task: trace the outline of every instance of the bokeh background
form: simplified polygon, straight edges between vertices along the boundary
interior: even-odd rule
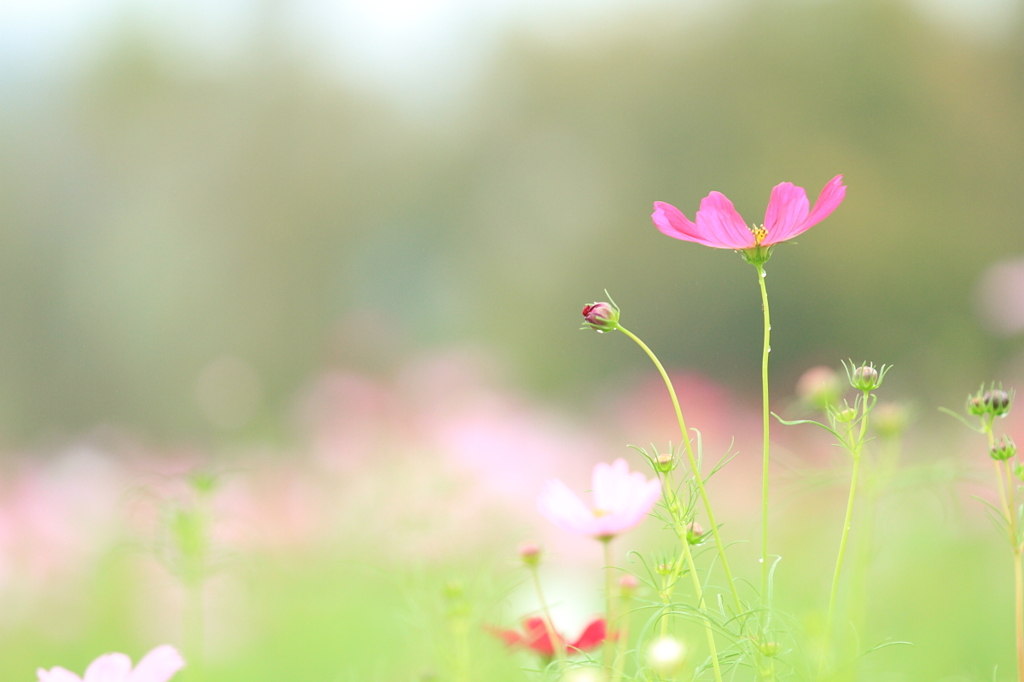
[[[4,451],[0,529],[0,667],[4,679],[30,679],[36,665],[81,668],[107,649],[139,654],[163,640],[188,648],[189,591],[174,519],[196,513],[209,532],[203,663],[194,680],[402,680],[451,675],[443,639],[446,583],[462,581],[479,621],[510,625],[535,605],[519,593],[514,547],[528,537],[543,539],[555,553],[550,576],[569,630],[600,609],[597,549],[545,528],[532,505],[542,479],[559,474],[583,490],[591,462],[629,454],[623,445],[672,439],[670,414],[647,361],[625,338],[578,332],[580,307],[611,292],[629,325],[676,373],[710,451],[739,451],[719,490],[734,539],[754,536],[761,321],[755,273],[734,254],[669,240],[650,225],[651,202],[665,200],[692,214],[709,190],[723,191],[749,221],[759,221],[772,185],[791,180],[813,196],[838,172],[849,187],[846,202],[826,222],[776,251],[768,267],[773,323],[773,399],[784,410],[802,371],[848,358],[895,364],[884,389],[915,415],[896,492],[883,499],[863,642],[914,641],[873,656],[863,679],[981,680],[1006,677],[1012,662],[1011,562],[972,494],[985,494],[984,449],[935,406],[959,407],[981,381],[1018,382],[1024,371],[1024,9],[1017,0],[572,1],[3,0],[0,4],[0,444]],[[780,434],[780,496],[780,590],[787,590],[795,620],[814,630],[841,511],[843,461],[824,441]],[[519,679],[514,660],[479,632],[487,679]],[[638,547],[658,547],[652,528],[635,535]]]

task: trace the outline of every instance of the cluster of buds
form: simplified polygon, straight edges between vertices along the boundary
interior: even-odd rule
[[[966,407],[968,413],[979,417],[990,416],[1005,416],[1010,410],[1013,400],[1013,392],[1007,392],[1001,388],[991,387],[986,391],[983,385],[977,393],[968,397]]]

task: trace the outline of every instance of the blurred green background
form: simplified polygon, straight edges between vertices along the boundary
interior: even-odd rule
[[[709,190],[723,191],[749,221],[760,220],[771,186],[785,180],[805,187],[812,198],[834,174],[844,173],[849,197],[829,221],[777,253],[769,269],[775,328],[774,371],[786,387],[809,364],[853,357],[898,364],[900,382],[959,403],[966,386],[998,371],[1020,348],[1020,336],[995,337],[980,322],[975,299],[979,280],[993,262],[1024,253],[1024,24],[1016,2],[986,32],[966,20],[987,6],[965,3],[961,29],[905,2],[828,1],[576,7],[533,24],[510,11],[499,25],[455,31],[400,53],[407,71],[366,76],[353,56],[346,72],[294,27],[303,2],[222,3],[244,20],[219,37],[202,4],[184,3],[176,14],[156,3],[116,4],[84,39],[42,57],[12,38],[4,59],[0,121],[0,320],[0,436],[11,445],[108,421],[175,438],[218,433],[196,398],[204,371],[225,355],[239,360],[260,395],[250,412],[227,427],[280,434],[289,398],[325,365],[357,363],[384,371],[415,349],[477,342],[497,351],[529,387],[571,402],[645,361],[576,333],[579,307],[611,291],[630,322],[668,361],[740,387],[751,387],[759,358],[759,302],[753,272],[736,256],[666,239],[649,222],[652,201],[672,202],[691,215]],[[429,68],[431,47],[474,38],[487,44]],[[415,23],[417,3],[391,3],[395,14]],[[7,34],[18,31],[16,2]]]
[[[789,180],[815,196],[839,172],[849,187],[845,203],[825,222],[776,251],[768,267],[773,323],[773,394],[784,402],[805,368],[846,358],[896,364],[886,388],[919,406],[903,494],[884,502],[874,589],[866,599],[874,639],[912,639],[917,647],[877,653],[860,673],[870,680],[971,680],[1010,679],[1012,644],[1009,556],[974,501],[952,492],[963,446],[934,405],[958,407],[980,381],[1024,375],[1024,7],[1011,0],[970,3],[876,0],[552,3],[324,3],[275,0],[169,3],[12,0],[0,6],[0,443],[8,453],[49,454],[109,427],[139,440],[109,448],[205,462],[196,452],[219,452],[237,469],[271,451],[275,463],[303,441],[303,398],[326,372],[350,371],[391,383],[414,358],[467,346],[495,358],[504,380],[538,403],[590,419],[651,369],[625,339],[577,332],[581,306],[612,293],[627,325],[657,350],[666,364],[726,386],[738,411],[756,405],[762,322],[755,273],[737,255],[665,238],[649,222],[653,200],[672,202],[691,217],[709,190],[723,191],[748,221],[760,221],[772,185]],[[510,521],[462,552],[452,538],[414,566],[387,548],[388,532],[353,543],[343,531],[314,546],[229,560],[239,615],[224,621],[244,634],[206,643],[227,652],[211,658],[205,679],[261,681],[450,679],[442,634],[447,623],[440,585],[455,577],[467,583],[476,619],[510,625],[520,616],[500,597],[521,578],[509,556],[529,524]],[[4,679],[24,679],[37,664],[80,670],[101,651],[120,648],[137,657],[157,640],[181,642],[177,626],[138,631],[138,595],[152,590],[152,571],[134,565],[152,546],[127,543],[103,555],[69,594],[45,590],[25,617],[10,601],[0,627]],[[814,630],[839,521],[838,489],[804,485],[778,515],[780,552],[792,559],[779,587],[802,625]],[[476,629],[480,680],[522,679],[513,659]],[[393,499],[388,467],[376,462],[367,475],[380,484],[345,513],[370,514]],[[741,503],[732,507],[734,528],[746,529]],[[353,472],[336,476],[347,497]],[[415,467],[400,491],[418,486]]]

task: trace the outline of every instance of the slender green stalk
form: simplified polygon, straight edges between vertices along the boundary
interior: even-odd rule
[[[616,633],[614,601],[614,579],[610,537],[602,539],[604,554],[605,571],[606,621],[606,637],[603,647],[603,663],[606,670],[613,670],[615,652],[613,642],[615,641]]]
[[[685,560],[694,585],[695,592],[698,598],[698,604],[707,637],[712,664],[716,682],[722,682],[722,677],[713,630],[706,614],[706,604],[703,590],[686,536],[685,527],[681,534],[681,538]]]
[[[620,325],[616,328],[630,338],[641,347],[656,366],[668,390],[682,435],[682,439],[694,479],[701,497],[711,530],[715,539],[719,557],[733,598],[737,614],[743,613],[742,603],[726,556],[724,543],[722,542],[709,499],[697,461],[694,455],[692,445],[677,396],[669,376],[657,357],[644,342],[628,330]]]
[[[204,679],[204,642],[205,638],[204,633],[204,617],[203,581],[200,579],[186,586],[186,593],[187,599],[185,621],[185,650],[188,657],[188,679],[194,682]]]
[[[545,598],[539,576],[539,570],[535,564],[527,564],[530,571],[541,608],[546,632],[552,644],[559,667],[560,672],[564,674],[566,667],[566,659],[565,644],[554,628],[550,610]]]
[[[1014,553],[1015,583],[1015,590],[1016,606],[1015,610],[1018,678],[1019,682],[1024,682],[1024,575],[1022,575],[1022,560],[1021,547],[1017,546]]]
[[[861,397],[861,406],[860,429],[856,440],[848,444],[853,461],[853,467],[843,529],[831,587],[822,648],[822,656],[819,674],[823,672],[827,661],[829,641],[833,624],[840,577],[852,522],[861,457],[867,428],[870,405],[870,398],[869,391],[864,391]],[[847,438],[853,437],[852,425]]]
[[[769,373],[770,335],[771,329],[769,305],[763,265],[757,265],[758,280],[761,294],[764,325],[762,361],[763,442],[762,503],[761,589],[761,599],[770,606],[768,545],[769,527],[768,519],[769,505],[770,421],[769,392]]]
[[[664,471],[663,492],[678,537],[683,547],[682,555],[692,579],[698,602],[698,607],[708,642],[712,664],[717,682],[721,682],[721,670],[713,631],[710,620],[707,616],[707,608],[703,588],[700,582],[690,548],[688,529],[679,504],[672,478],[671,471]],[[673,584],[677,579],[682,568],[678,559],[674,564],[672,573],[669,577]],[[662,636],[667,635],[668,613],[662,618]]]

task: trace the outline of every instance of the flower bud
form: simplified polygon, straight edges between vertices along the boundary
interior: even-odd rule
[[[1016,445],[1010,437],[1003,435],[990,450],[990,455],[992,459],[999,461],[1004,461],[1016,456]]]
[[[679,640],[670,636],[664,636],[655,640],[647,647],[646,656],[648,667],[660,677],[672,677],[680,671],[685,663],[687,655],[686,646]]]
[[[842,422],[851,422],[855,420],[858,414],[856,409],[851,407],[847,407],[841,410],[836,410],[834,414],[837,421]]]
[[[896,402],[887,402],[879,405],[874,409],[872,416],[872,424],[877,434],[884,438],[895,438],[901,436],[905,430],[909,420],[907,408]]]
[[[537,566],[540,561],[541,549],[538,544],[531,542],[526,542],[519,546],[519,556],[525,565],[532,568]]]
[[[769,641],[759,643],[758,647],[762,655],[769,657],[776,657],[780,652],[781,648],[778,642]]]
[[[986,408],[986,410],[995,416],[1005,416],[1009,411],[1011,406],[1012,398],[1010,394],[1001,389],[991,389],[982,395],[982,401]]]
[[[676,464],[675,459],[671,453],[660,453],[655,461],[655,467],[658,471],[663,473],[671,471],[676,468]]]
[[[853,370],[850,377],[850,382],[854,389],[865,391],[871,391],[877,389],[881,384],[881,377],[876,369],[870,365],[863,365]]]
[[[672,565],[667,563],[662,563],[657,565],[656,570],[658,574],[663,576],[667,576],[671,574],[673,569]]]
[[[584,319],[584,326],[580,328],[590,328],[602,333],[606,331],[613,331],[618,328],[618,322],[620,314],[619,308],[612,303],[604,302],[596,302],[585,306],[582,312]]]
[[[705,539],[705,533],[701,525],[696,521],[692,521],[687,528],[686,536],[688,544],[693,545],[701,544]]]
[[[809,369],[802,374],[796,385],[796,394],[804,404],[815,409],[824,410],[831,406],[837,405],[843,393],[843,386],[838,374],[832,368],[825,366],[817,366]]]
[[[633,596],[639,585],[639,581],[633,574],[624,574],[619,581],[620,591],[623,597]]]
[[[966,410],[969,414],[976,416],[981,416],[987,413],[988,409],[981,394],[967,397]]]

